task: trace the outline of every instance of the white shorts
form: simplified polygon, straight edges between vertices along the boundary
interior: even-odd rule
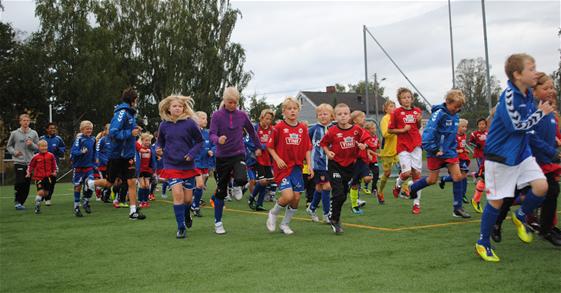
[[[541,169],[537,163],[534,157],[529,157],[516,166],[510,166],[496,162],[486,160],[484,164],[485,168],[485,175],[486,195],[488,200],[497,200],[514,197],[515,188],[521,189],[530,185],[531,182],[540,179],[546,179]]]
[[[410,169],[415,169],[419,171],[423,170],[422,169],[422,151],[420,147],[416,147],[412,152],[403,151],[398,154],[400,166],[401,168],[401,172],[407,172],[412,170]]]

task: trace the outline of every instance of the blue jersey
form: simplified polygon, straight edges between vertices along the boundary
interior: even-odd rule
[[[111,140],[107,137],[109,136],[103,136],[97,141],[96,146],[96,164],[98,167],[101,166],[107,166],[109,158],[109,155],[111,151]]]
[[[209,130],[207,129],[201,129],[201,133],[203,138],[203,144],[199,152],[197,157],[195,159],[195,164],[196,168],[202,169],[206,169],[210,168],[211,164],[211,160],[212,160],[214,156],[210,156],[209,157],[208,152],[213,150],[213,145],[209,137]]]
[[[493,161],[511,166],[515,166],[519,164],[527,158],[533,155],[529,144],[530,132],[544,116],[542,110],[536,110],[534,99],[531,89],[528,89],[528,94],[524,95],[509,80],[506,88],[500,96],[487,138],[484,152],[486,160]]]
[[[82,168],[95,167],[95,138],[91,136],[84,136],[79,133],[73,144],[71,150],[71,159],[73,168]]]
[[[534,131],[530,132],[530,144],[532,152],[535,157],[538,164],[542,165],[544,164],[559,163],[559,156],[560,152],[557,148],[556,135],[558,131],[558,127],[557,122],[553,113],[550,113],[538,122],[534,129]]]
[[[132,136],[132,132],[137,126],[135,117],[136,111],[128,103],[122,103],[115,107],[114,115],[110,123],[109,136],[111,140],[112,148],[110,155],[110,159],[122,158],[126,159],[130,159],[135,157],[136,148],[135,150],[136,137]]]
[[[64,157],[64,153],[66,149],[65,143],[64,142],[60,136],[56,135],[51,136],[47,135],[43,136],[39,138],[48,142],[48,152],[49,152],[55,155],[57,162],[57,164],[60,158]]]
[[[432,114],[422,134],[422,148],[426,151],[427,157],[437,157],[436,153],[440,151],[444,153],[437,158],[453,158],[458,157],[457,150],[457,141],[456,137],[459,121],[459,114],[451,114],[448,110],[445,103],[433,106],[431,112]]]
[[[254,166],[257,162],[255,152],[257,148],[251,138],[247,135],[245,136],[244,137],[244,142],[246,154],[245,157],[245,162],[247,166]]]
[[[163,168],[163,157],[158,156],[156,153],[156,151],[159,146],[157,142],[153,144],[151,148],[152,150],[152,152],[156,158],[156,167],[155,171],[162,170]]]
[[[324,151],[320,145],[320,142],[330,125],[325,126],[318,123],[313,125],[309,129],[309,134],[310,138],[313,148],[311,154],[311,159],[313,163],[313,170],[323,171],[327,171],[328,167],[327,161],[327,157]]]

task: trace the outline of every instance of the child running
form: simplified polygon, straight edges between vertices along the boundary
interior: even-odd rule
[[[195,177],[199,175],[194,162],[203,143],[203,138],[200,131],[199,126],[195,120],[195,114],[192,109],[193,101],[191,97],[173,95],[167,97],[159,103],[159,113],[162,120],[159,127],[158,134],[158,146],[157,153],[163,154],[163,169],[160,175],[167,180],[173,196],[173,208],[177,225],[177,229],[176,238],[180,239],[187,238],[186,229],[192,227],[192,221],[190,213],[193,191],[195,187]],[[202,188],[202,185],[197,187]]]
[[[249,200],[249,206],[256,211],[267,211],[263,206],[265,195],[267,191],[267,188],[274,178],[272,171],[272,160],[270,154],[266,149],[266,146],[273,133],[273,128],[271,124],[274,118],[274,112],[270,109],[264,109],[260,114],[259,122],[255,127],[260,142],[261,154],[260,156],[255,156],[257,161],[254,168],[256,179],[256,183]]]
[[[72,181],[74,186],[74,215],[77,217],[84,217],[79,207],[80,203],[80,194],[82,190],[82,185],[84,185],[84,190],[82,202],[82,206],[87,214],[91,214],[91,207],[89,201],[93,193],[94,188],[89,188],[85,183],[88,179],[93,178],[93,170],[95,166],[95,138],[91,136],[93,129],[93,124],[89,121],[85,120],[80,123],[80,130],[71,148],[71,159],[74,172]]]
[[[480,202],[481,200],[481,196],[485,189],[485,183],[483,174],[484,170],[484,149],[488,131],[487,118],[481,118],[477,120],[477,126],[478,130],[471,133],[469,140],[469,142],[474,148],[473,158],[476,160],[478,167],[477,178],[474,194],[471,200],[471,203],[474,209],[478,213],[482,213],[482,210]]]
[[[274,128],[273,133],[267,145],[268,150],[275,162],[273,166],[273,172],[275,180],[278,184],[281,195],[273,207],[269,212],[266,224],[267,229],[271,232],[276,231],[276,225],[277,217],[284,208],[285,210],[285,215],[279,227],[281,232],[287,235],[294,234],[293,230],[289,227],[290,221],[297,210],[300,199],[301,193],[305,190],[302,171],[303,161],[312,162],[311,157],[311,143],[307,127],[302,123],[298,121],[298,115],[301,108],[300,102],[293,97],[286,97],[282,104],[282,108],[284,120],[276,124]],[[314,176],[313,166],[309,166],[310,177]]]
[[[47,141],[43,139],[38,142],[39,153],[33,156],[28,166],[26,177],[35,180],[37,191],[37,195],[35,201],[35,208],[34,210],[35,214],[39,214],[41,203],[44,197],[48,196],[50,188],[53,178],[56,178],[57,168],[57,164],[55,156],[47,150],[49,145]]]
[[[202,181],[202,187],[197,187],[193,192],[194,197],[191,209],[196,217],[202,217],[202,214],[200,210],[200,204],[202,199],[203,193],[206,188],[206,184],[209,177],[209,170],[214,154],[212,150],[213,146],[211,142],[209,136],[209,132],[207,128],[207,114],[202,111],[197,111],[195,114],[197,115],[198,123],[203,139],[203,144],[199,153],[195,160],[195,166],[201,172],[200,179],[198,179]]]
[[[146,208],[150,207],[149,199],[150,189],[150,182],[156,167],[156,156],[151,146],[153,136],[148,133],[142,133],[138,142],[136,146],[137,153],[136,154],[136,167],[139,172],[138,180],[139,184],[138,196],[139,200],[139,208]]]
[[[379,156],[382,163],[383,174],[380,180],[379,197],[384,198],[384,189],[388,179],[391,175],[392,170],[393,166],[399,162],[396,149],[397,143],[397,135],[389,132],[389,125],[391,116],[395,109],[395,102],[389,100],[385,102],[384,107],[385,114],[380,123],[380,128],[382,135],[382,139],[381,148]]]

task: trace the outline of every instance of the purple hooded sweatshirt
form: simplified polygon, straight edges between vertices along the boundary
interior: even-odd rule
[[[189,118],[182,120],[178,120],[176,123],[167,121],[161,122],[159,129],[158,144],[163,150],[163,169],[182,170],[187,170],[196,168],[194,162],[203,143],[203,138],[197,123]],[[189,162],[184,159],[187,154],[191,159]]]
[[[212,113],[210,131],[210,140],[216,145],[216,152],[215,156],[218,158],[232,157],[238,155],[245,155],[244,135],[243,130],[245,129],[252,141],[257,145],[261,145],[254,128],[248,116],[245,112],[236,109],[235,111],[229,111],[224,108]],[[224,134],[227,138],[225,144],[219,144],[218,140]]]

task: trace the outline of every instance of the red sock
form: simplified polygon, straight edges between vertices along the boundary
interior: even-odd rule
[[[485,189],[485,183],[483,180],[479,180],[476,185],[475,191],[473,196],[473,200],[478,203],[480,202],[481,196]]]

